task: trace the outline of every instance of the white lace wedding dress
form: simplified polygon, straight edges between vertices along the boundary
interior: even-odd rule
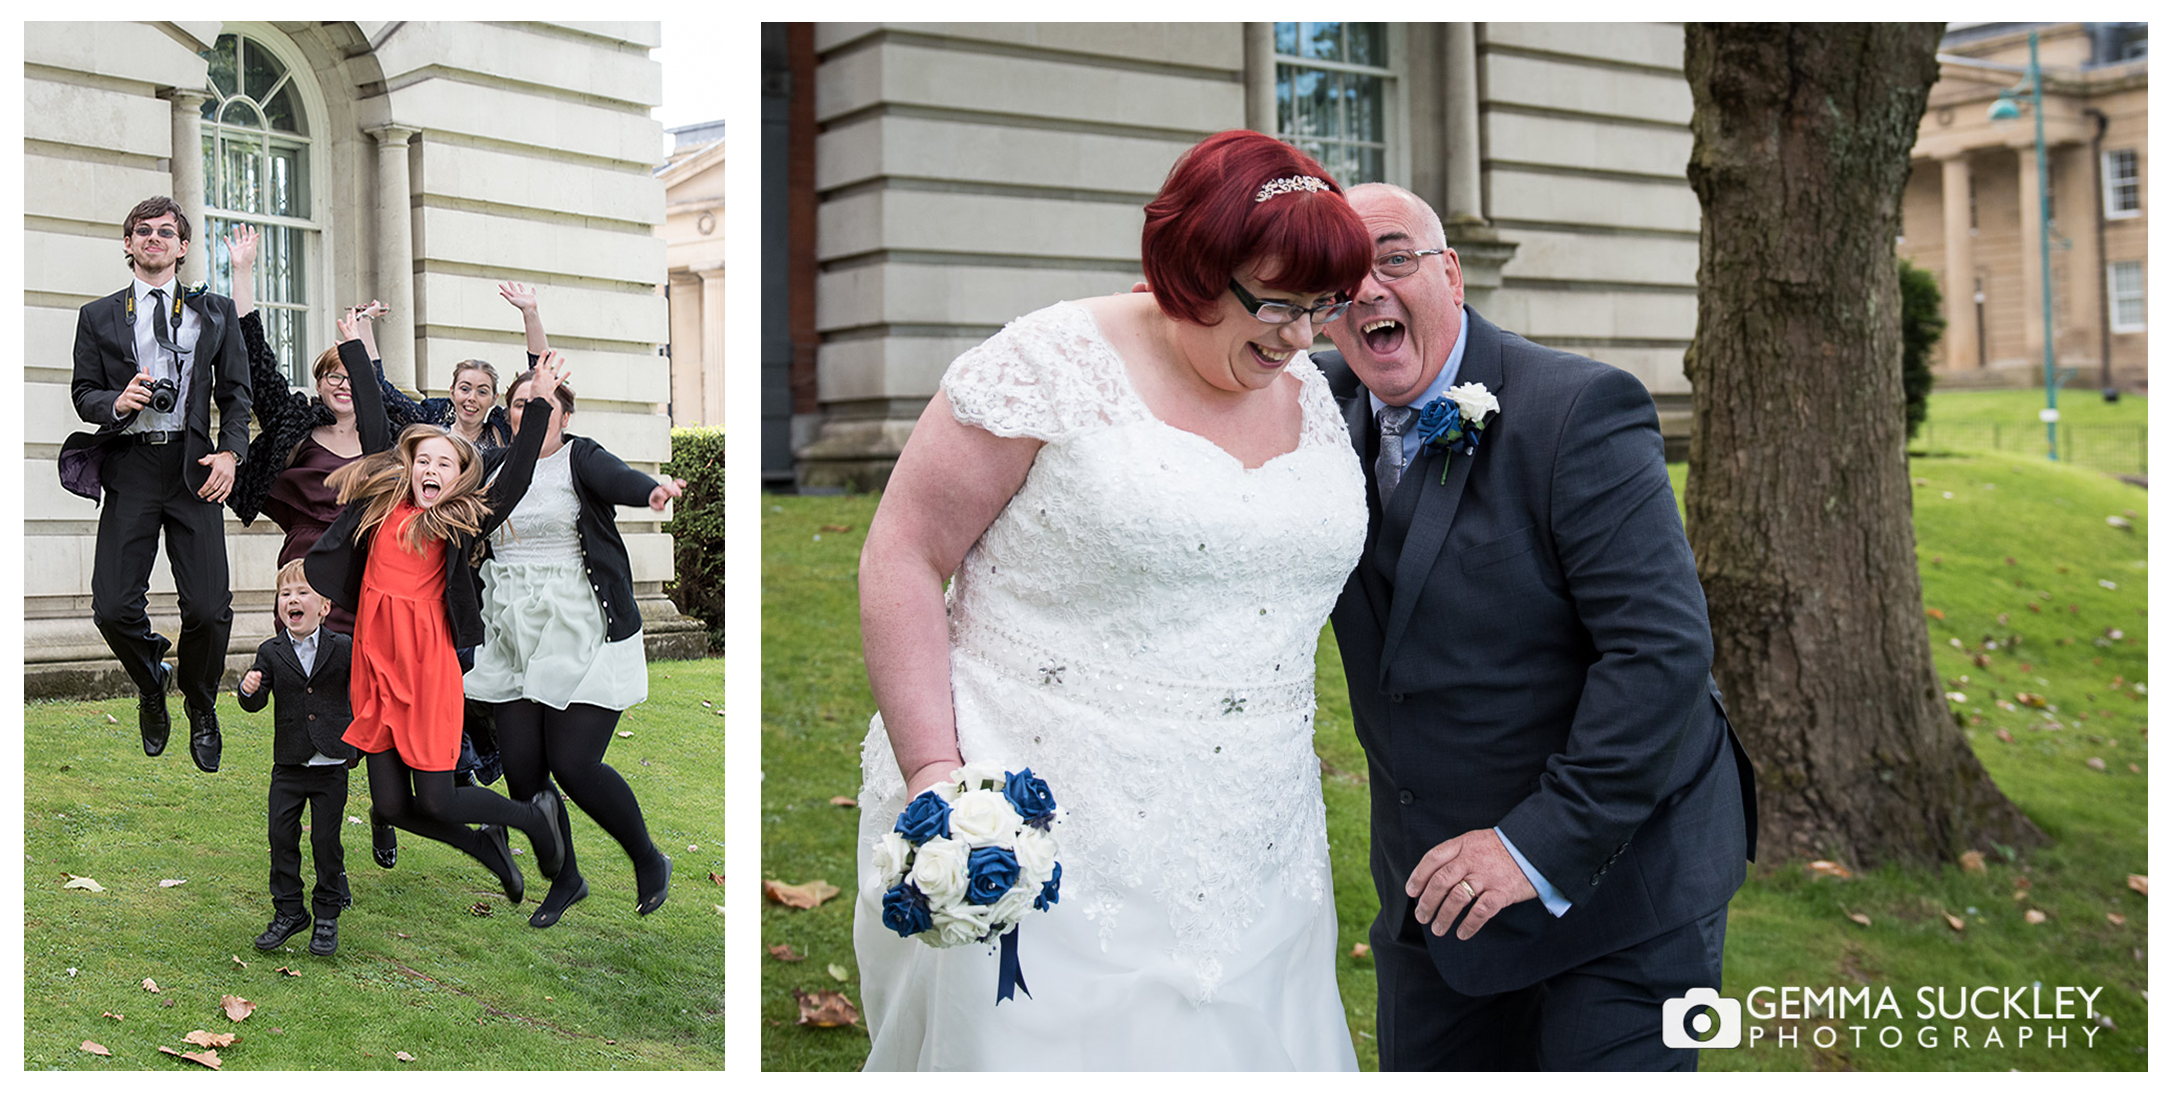
[[[1337,930],[1313,731],[1315,647],[1323,624],[1364,545],[1363,479],[1325,379],[1302,353],[1287,368],[1303,382],[1301,441],[1295,450],[1251,470],[1211,442],[1155,419],[1086,309],[1068,302],[1025,316],[951,365],[942,384],[959,420],[1002,436],[1045,440],[1021,489],[967,554],[950,590],[952,688],[962,755],[1040,774],[1070,815],[1061,829],[1061,903],[1027,917],[1019,933],[1021,966],[1030,993],[996,1005],[997,959],[989,945],[938,950],[885,929],[867,843],[892,827],[904,804],[901,777],[879,715],[864,744],[860,866],[855,928],[872,1069],[1353,1069],[1356,1063],[1335,979]]]

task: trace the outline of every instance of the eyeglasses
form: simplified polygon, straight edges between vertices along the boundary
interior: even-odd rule
[[[351,388],[351,380],[348,374],[343,373],[326,374],[323,378],[324,383],[336,388]]]
[[[1278,325],[1291,323],[1304,316],[1310,316],[1315,327],[1333,322],[1341,317],[1351,305],[1350,300],[1330,300],[1307,309],[1285,302],[1262,302],[1247,291],[1232,278],[1230,288],[1246,311],[1261,322]]]
[[[178,238],[178,232],[170,226],[160,226],[154,227],[147,224],[137,224],[133,230],[133,235],[142,238],[147,238],[155,234],[160,238],[170,240]]]
[[[1422,250],[1399,250],[1376,256],[1371,268],[1376,279],[1383,282],[1397,280],[1415,272],[1419,268],[1421,256],[1444,254],[1445,249],[1426,249]]]

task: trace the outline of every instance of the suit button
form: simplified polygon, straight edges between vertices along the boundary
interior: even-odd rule
[[[1397,692],[1389,695],[1390,702],[1399,704],[1405,702],[1405,694]]]
[[[1597,886],[1605,871],[1602,869],[1591,876],[1590,883],[1593,887]]]
[[[307,717],[309,721],[315,721],[317,717],[314,713],[310,713]]]
[[[1415,799],[1415,794],[1411,791],[1406,789],[1399,792],[1399,802],[1404,805],[1409,805],[1413,803]]]

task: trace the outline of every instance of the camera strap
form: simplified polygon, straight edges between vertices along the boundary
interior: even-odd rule
[[[169,308],[162,306],[153,316],[153,332],[156,343],[171,355],[177,380],[186,352],[172,335],[180,326],[183,303],[180,294],[174,294],[170,307],[171,316],[170,323],[167,314]],[[129,325],[132,330],[136,321],[136,295],[131,287],[125,298],[125,308]],[[158,287],[150,290],[155,296],[164,297],[167,291]]]

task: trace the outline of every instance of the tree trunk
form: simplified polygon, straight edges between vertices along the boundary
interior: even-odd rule
[[[1694,101],[1689,178],[1702,204],[1697,333],[1686,362],[1694,396],[1686,522],[1710,608],[1717,682],[1758,773],[1760,846],[1778,858],[1826,856],[1858,866],[1933,862],[1994,841],[2024,847],[2044,837],[1990,780],[1948,710],[1932,663],[1915,548],[1906,453],[1896,242],[1910,153],[1937,68],[1938,24],[1689,25],[1684,62]]]

